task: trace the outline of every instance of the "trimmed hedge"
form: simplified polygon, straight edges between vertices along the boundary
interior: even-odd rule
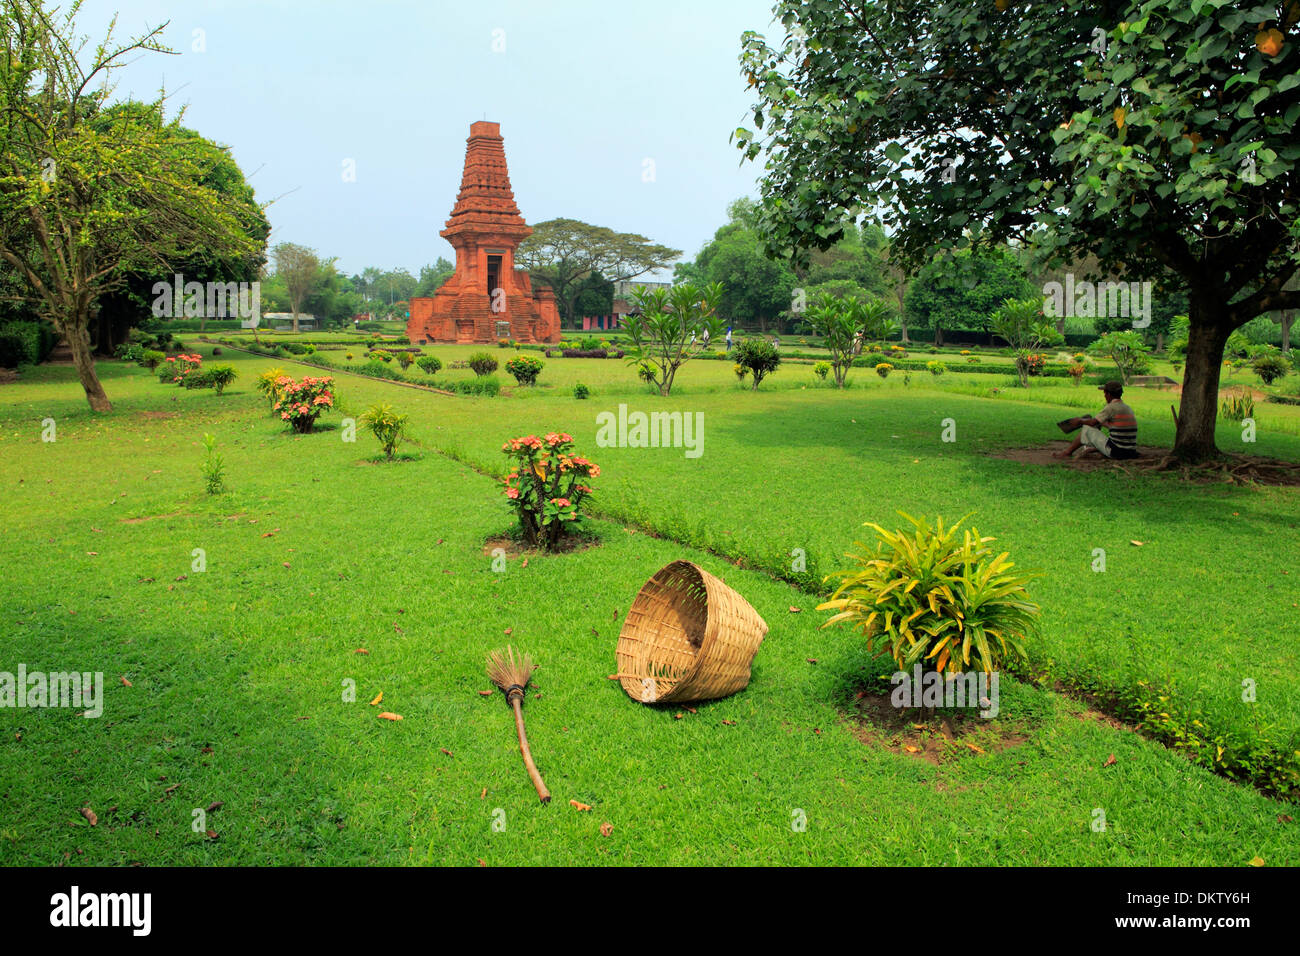
[[[20,365],[38,365],[46,359],[55,346],[56,336],[54,329],[49,323],[41,321],[18,320],[9,322],[0,327],[0,367],[9,368],[16,368]]]
[[[896,370],[919,371],[929,371],[927,362],[909,359],[896,359],[882,354],[872,356],[860,357],[853,360],[852,367],[874,369],[878,363],[887,362]],[[948,370],[955,372],[966,372],[992,374],[1017,375],[1017,368],[1013,365],[979,363],[977,364],[952,364]],[[1045,364],[1039,375],[1043,377],[1070,377],[1066,366],[1058,364]]]

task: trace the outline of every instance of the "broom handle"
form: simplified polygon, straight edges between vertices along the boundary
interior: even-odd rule
[[[521,700],[516,697],[512,701],[520,747],[525,765],[542,802],[548,803],[551,797],[533,760],[527,741],[522,713]]]

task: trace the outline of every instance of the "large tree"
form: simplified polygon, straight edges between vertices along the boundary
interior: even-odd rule
[[[562,319],[572,326],[576,320],[576,300],[583,290],[583,281],[597,273],[612,282],[634,278],[667,267],[681,255],[681,251],[653,243],[641,235],[616,232],[606,227],[596,226],[576,220],[560,218],[535,224],[531,235],[521,242],[515,253],[515,263],[529,270],[533,279],[548,285],[555,293]]]
[[[305,311],[308,299],[320,291],[327,276],[324,264],[314,250],[294,243],[282,242],[272,248],[271,253],[277,278],[283,283],[292,318],[292,329],[296,334],[299,330],[299,315]]]
[[[199,249],[215,259],[238,258],[256,251],[243,206],[225,204],[218,193],[204,182],[220,152],[165,117],[163,99],[131,109],[108,110],[109,77],[124,60],[141,51],[170,52],[160,43],[161,26],[119,43],[110,27],[104,40],[90,48],[75,28],[76,3],[63,14],[47,11],[40,0],[0,0],[0,258],[21,277],[26,299],[65,337],[91,409],[108,412],[112,406],[99,380],[91,352],[89,330],[101,295],[119,286],[129,274],[155,270],[164,275]]]
[[[944,345],[944,332],[961,330],[982,332],[988,330],[991,316],[1007,300],[1031,296],[1035,290],[1012,253],[1005,248],[968,250],[939,254],[920,271],[908,289],[905,299],[907,312],[916,323],[933,329],[935,346]]]
[[[1178,276],[1188,294],[1190,327],[1175,456],[1188,462],[1217,455],[1214,436],[1221,357],[1228,334],[1262,313],[1300,306],[1300,293],[1285,288],[1298,266],[1300,62],[1294,39],[1300,4],[1185,0],[960,3],[913,0],[779,0],[775,11],[788,36],[774,48],[753,31],[743,37],[742,69],[759,96],[753,116],[758,132],[737,129],[739,144],[750,158],[767,154],[759,225],[775,253],[833,244],[846,214],[876,210],[893,233],[893,249],[916,265],[939,249],[1047,235],[1044,254],[1063,257],[1096,256],[1102,268],[1134,281],[1159,278],[1164,268]]]

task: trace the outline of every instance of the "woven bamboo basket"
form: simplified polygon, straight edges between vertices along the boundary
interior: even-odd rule
[[[622,687],[633,699],[646,703],[701,700],[724,697],[744,688],[749,681],[751,662],[769,626],[744,598],[716,577],[689,561],[675,561],[662,568],[644,585],[633,602],[619,636],[616,651],[618,674]]]

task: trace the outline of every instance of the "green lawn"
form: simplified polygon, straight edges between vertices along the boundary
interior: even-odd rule
[[[0,390],[0,480],[6,490],[1,670],[103,670],[107,683],[104,717],[89,721],[64,710],[0,710],[0,774],[10,811],[0,823],[0,860],[23,863],[325,863],[971,863],[1247,865],[1300,863],[1292,807],[1210,773],[1153,740],[1094,718],[1074,698],[1007,678],[998,720],[939,765],[859,741],[839,712],[856,688],[886,671],[847,630],[820,630],[815,596],[774,578],[802,548],[812,569],[831,571],[866,520],[896,524],[895,509],[955,517],[968,511],[1023,564],[1046,572],[1033,591],[1045,610],[1033,662],[1045,676],[1104,692],[1140,681],[1173,687],[1172,703],[1231,738],[1280,741],[1300,730],[1295,648],[1296,584],[1276,556],[1297,554],[1296,492],[1205,486],[1014,464],[984,452],[1043,440],[1074,390],[1068,384],[995,400],[959,393],[962,383],[867,379],[847,392],[799,386],[807,367],[783,369],[756,394],[734,387],[728,362],[692,363],[671,399],[647,395],[617,360],[548,360],[543,388],[490,399],[456,398],[340,375],[349,414],[382,397],[411,414],[417,461],[376,465],[373,439],[345,443],[337,426],[304,438],[283,433],[251,387],[260,369],[292,363],[227,352],[241,376],[224,397],[160,386],[146,371],[112,362],[100,366],[116,412],[92,417],[70,369],[39,368]],[[618,628],[636,590],[657,567],[684,555],[727,578],[772,625],[745,693],[689,711],[635,704],[609,679]],[[497,485],[462,462],[495,473],[507,436],[565,429],[599,465],[600,547],[491,572],[483,541],[510,526]],[[526,708],[531,744],[556,801],[541,808],[518,759],[511,718],[500,694],[484,698],[483,654],[511,640],[543,663]],[[704,413],[705,450],[596,448],[596,415],[618,405]],[[215,433],[227,458],[229,493],[209,498],[198,473],[203,432]],[[1254,451],[1300,459],[1300,440],[1269,423],[1294,409],[1268,405]],[[1145,443],[1169,443],[1168,395],[1136,399]],[[212,841],[192,831],[192,811],[215,803]],[[56,419],[58,441],[41,443],[41,419]],[[569,397],[573,380],[593,386],[590,402]],[[1107,549],[1107,573],[1090,571],[1096,547]],[[1241,680],[1256,681],[1257,702],[1241,703]],[[941,442],[942,419],[955,419],[957,442]],[[1020,745],[996,751],[997,733],[1015,733]],[[193,548],[205,550],[207,571],[192,571]],[[77,813],[85,805],[100,815],[93,830]],[[356,702],[342,701],[346,680],[356,681]]]

